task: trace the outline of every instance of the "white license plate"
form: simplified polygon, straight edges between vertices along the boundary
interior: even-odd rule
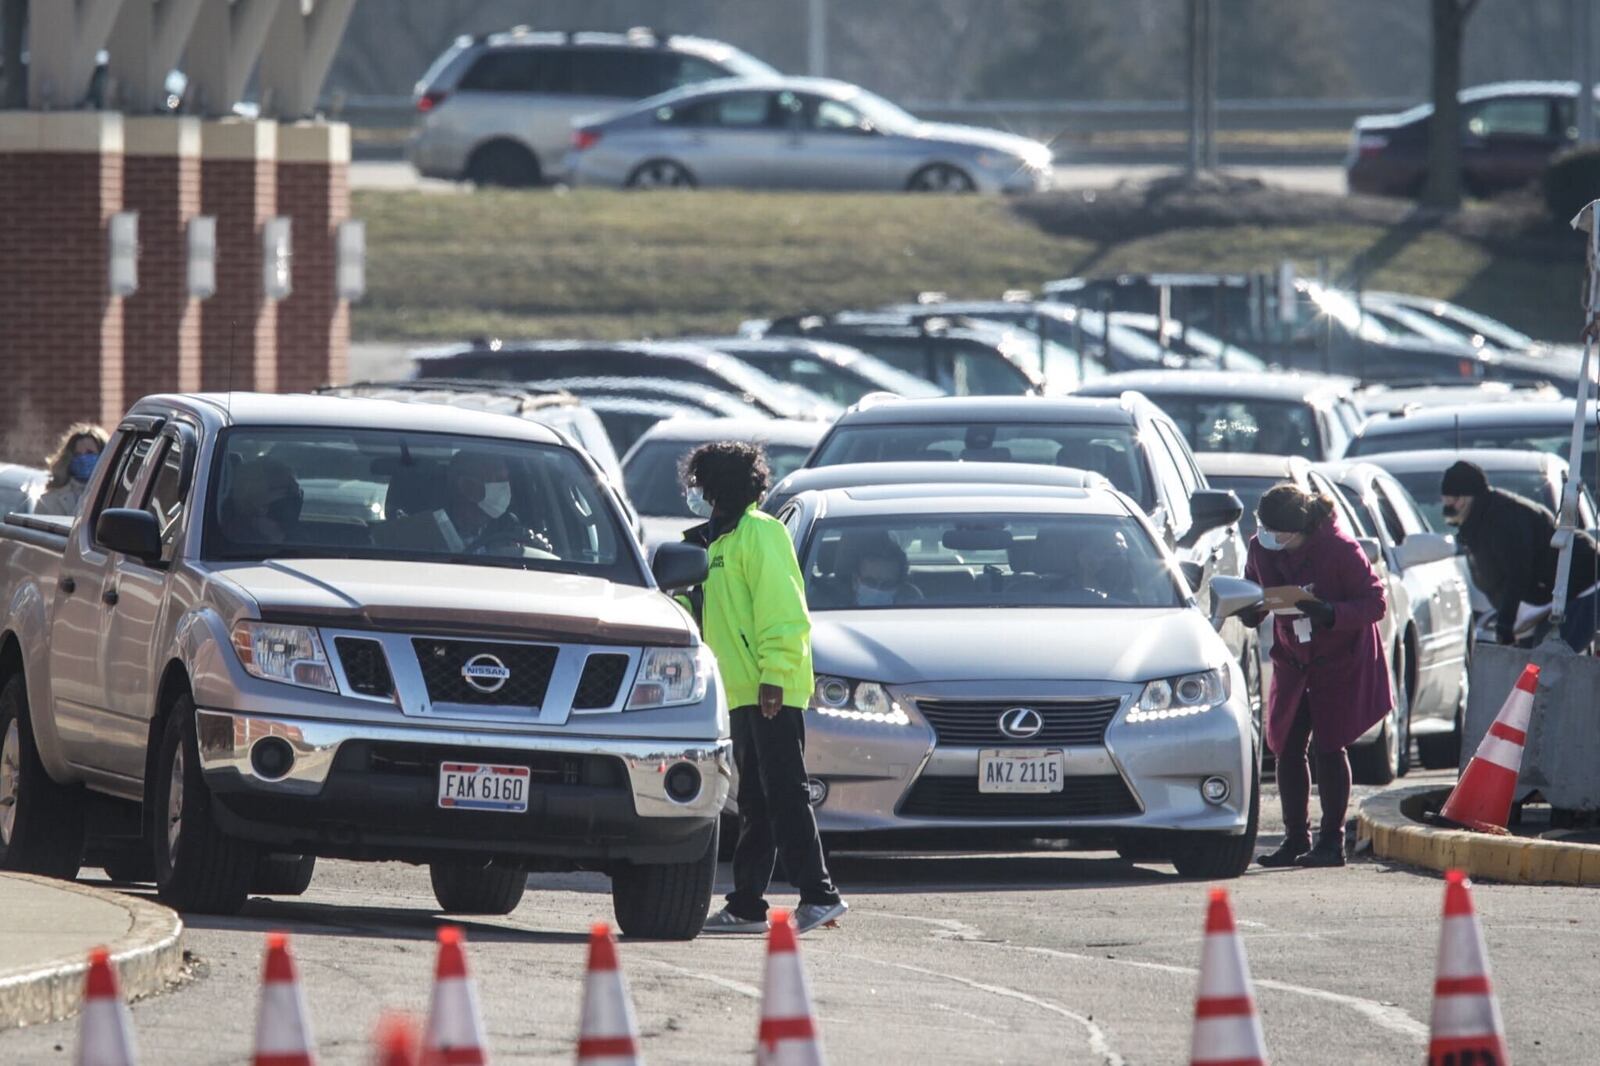
[[[990,749],[979,751],[978,779],[979,793],[1048,793],[1061,792],[1064,786],[1065,754],[1059,750],[1014,750]]]
[[[527,811],[530,776],[529,767],[501,765],[452,763],[441,763],[437,804],[441,808],[520,813]]]

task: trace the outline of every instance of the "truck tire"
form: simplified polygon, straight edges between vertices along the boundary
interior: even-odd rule
[[[450,913],[480,915],[506,915],[515,910],[524,895],[528,875],[525,870],[492,865],[480,866],[452,863],[432,863],[430,867],[430,875],[435,896],[442,910]]]
[[[1250,803],[1246,829],[1243,835],[1228,837],[1197,833],[1195,839],[1181,843],[1173,856],[1174,865],[1181,876],[1189,878],[1216,879],[1236,878],[1244,874],[1253,860],[1259,827],[1260,793],[1259,755],[1252,770]]]
[[[110,880],[121,883],[149,883],[155,880],[153,855],[147,843],[139,842],[124,848],[119,848],[104,857],[103,868]]]
[[[316,861],[315,855],[305,855],[273,853],[262,856],[255,876],[251,884],[251,892],[262,895],[275,896],[301,896],[307,891],[313,879]]]
[[[701,857],[684,863],[655,865],[621,864],[612,871],[613,910],[619,928],[626,936],[664,940],[690,940],[700,933],[709,912],[718,852],[719,826],[713,822],[713,833]]]
[[[195,709],[191,698],[185,694],[174,704],[166,721],[149,790],[153,814],[151,830],[158,897],[178,910],[202,913],[233,914],[242,908],[258,866],[259,852],[252,844],[226,836],[218,827],[212,813],[211,798],[200,766],[195,735]]]
[[[85,840],[82,788],[57,784],[47,774],[35,748],[24,676],[12,675],[0,690],[0,868],[65,879],[75,878],[81,866]]]

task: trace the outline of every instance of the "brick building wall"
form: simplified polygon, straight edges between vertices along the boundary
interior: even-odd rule
[[[307,122],[278,127],[278,213],[292,219],[292,294],[278,304],[278,392],[302,391],[347,379],[349,336],[349,305],[337,293],[337,232],[339,224],[350,217],[349,170],[350,149],[349,128],[345,124]]]
[[[123,199],[127,209],[139,211],[139,290],[124,303],[124,391],[129,402],[155,392],[194,391],[200,387],[201,352],[200,304],[187,291],[187,227],[201,209],[200,123],[194,118],[142,117],[125,119],[125,163]]]
[[[200,387],[205,390],[278,391],[276,309],[263,292],[262,229],[277,212],[276,123],[228,119],[201,124],[201,213],[217,218],[216,293],[201,305]]]
[[[123,207],[123,128],[121,115],[90,112],[0,112],[0,381],[0,458],[37,464],[56,435],[74,421],[89,420],[113,425],[123,412],[123,302],[111,295],[108,274],[108,219]]]

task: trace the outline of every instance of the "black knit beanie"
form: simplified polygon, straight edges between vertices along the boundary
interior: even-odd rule
[[[1476,497],[1487,493],[1490,486],[1481,467],[1466,461],[1456,461],[1444,474],[1440,491],[1442,496]]]

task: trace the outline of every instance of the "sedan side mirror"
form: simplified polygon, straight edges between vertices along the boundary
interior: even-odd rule
[[[1375,538],[1361,537],[1356,539],[1357,543],[1362,549],[1369,563],[1375,566],[1379,564],[1382,556],[1382,544]]]
[[[147,562],[159,560],[162,554],[161,531],[156,517],[145,510],[129,508],[109,508],[100,514],[95,527],[95,540],[101,547]]]
[[[1192,515],[1192,526],[1179,542],[1179,547],[1191,547],[1207,532],[1237,523],[1243,516],[1243,506],[1233,491],[1202,489],[1192,494],[1189,502]]]
[[[650,566],[657,583],[663,590],[672,591],[691,587],[703,583],[708,573],[708,555],[705,549],[693,544],[678,542],[670,542],[659,545]]]
[[[1212,603],[1210,621],[1214,629],[1220,630],[1227,620],[1240,613],[1263,604],[1264,591],[1258,584],[1243,579],[1216,575],[1211,582]]]
[[[1451,535],[1435,533],[1412,533],[1395,550],[1396,561],[1402,571],[1417,566],[1453,559],[1457,553],[1455,539]]]

